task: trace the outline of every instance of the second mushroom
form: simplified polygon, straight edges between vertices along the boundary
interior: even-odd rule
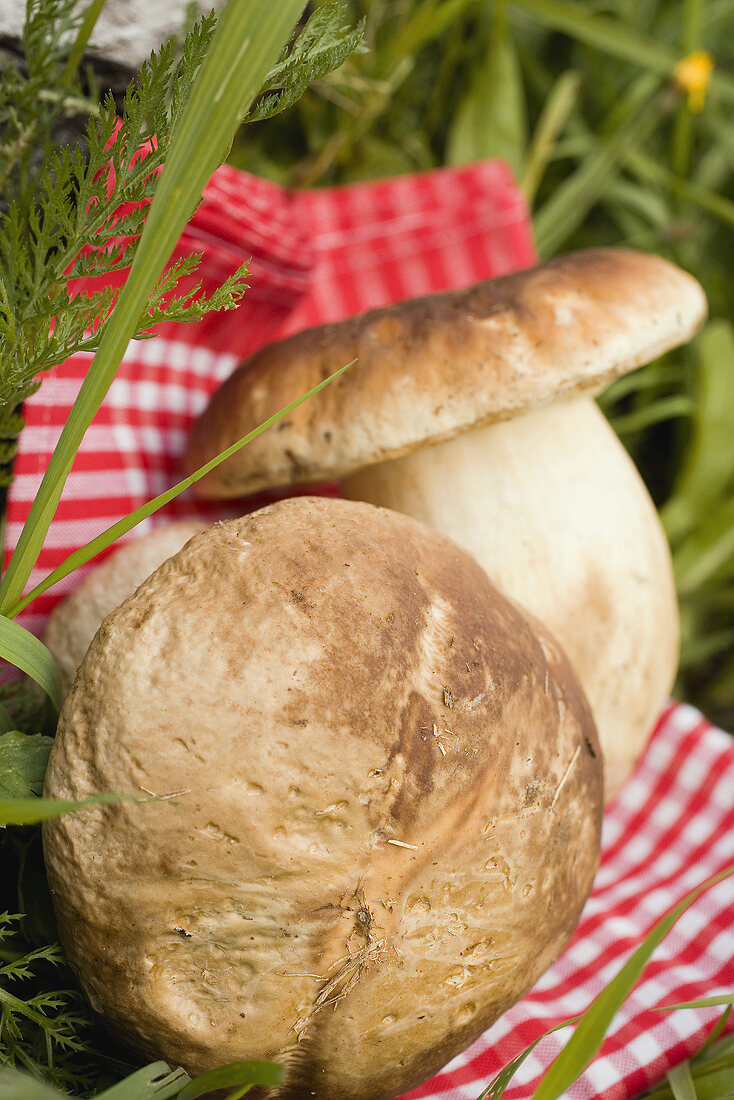
[[[253,354],[216,393],[190,436],[186,465],[190,473],[344,364],[356,360],[350,371],[200,481],[196,489],[206,497],[236,497],[271,487],[341,478],[344,495],[404,512],[443,532],[469,551],[499,587],[550,627],[574,663],[594,712],[605,757],[607,800],[614,795],[638,759],[675,676],[678,650],[678,616],[669,550],[653,504],[635,468],[592,398],[609,382],[690,338],[706,315],[705,297],[694,279],[659,257],[625,250],[599,249],[565,256],[528,271],[481,283],[468,289],[415,299],[302,333]]]

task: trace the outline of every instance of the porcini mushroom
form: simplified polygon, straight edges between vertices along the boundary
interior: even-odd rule
[[[357,359],[352,370],[198,483],[197,491],[207,497],[231,497],[278,485],[344,477],[343,494],[400,510],[435,527],[469,550],[498,586],[548,625],[570,656],[592,705],[606,761],[606,795],[611,798],[638,758],[675,676],[678,649],[678,618],[669,550],[653,505],[634,466],[590,396],[610,381],[689,338],[705,317],[706,301],[696,280],[657,256],[625,250],[599,249],[563,256],[539,267],[462,290],[404,302],[340,323],[307,331],[257,352],[221,387],[192,431],[185,465],[193,470],[344,363]]]
[[[51,614],[45,631],[44,642],[56,659],[64,692],[68,691],[78,667],[91,641],[104,618],[128,596],[165,560],[180,549],[188,539],[205,528],[206,524],[193,520],[181,520],[161,526],[144,536],[123,545],[89,573],[73,591],[58,604]]]
[[[550,635],[496,591],[476,562],[447,539],[404,516],[356,502],[300,497],[209,528],[167,561],[105,620],[88,650],[63,708],[44,787],[47,797],[79,797],[101,789],[159,795],[153,802],[92,807],[45,824],[44,851],[62,942],[93,1005],[115,1032],[147,1057],[162,1057],[195,1072],[240,1059],[277,1059],[287,1067],[280,1100],[381,1100],[417,1084],[468,1044],[536,980],[566,943],[590,888],[598,856],[601,813],[601,757],[591,712],[570,665]]]

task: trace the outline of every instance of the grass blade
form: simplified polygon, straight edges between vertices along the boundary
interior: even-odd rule
[[[697,999],[672,1005],[659,1006],[655,1009],[658,1011],[672,1011],[682,1009],[727,1005],[728,1006],[734,1005],[734,994],[726,994],[724,995],[716,995]]]
[[[275,1088],[282,1084],[285,1071],[281,1065],[265,1062],[240,1062],[223,1067],[204,1074],[190,1082],[179,1095],[179,1100],[197,1100],[215,1090],[231,1087],[239,1087],[235,1095],[240,1096],[245,1094],[252,1086],[259,1085]]]
[[[730,382],[734,372],[734,326],[726,320],[716,320],[709,323],[699,335],[694,345],[697,361],[695,407],[693,411],[694,435],[683,458],[682,469],[673,494],[661,512],[661,518],[670,539],[676,542],[695,524],[699,515],[708,509],[711,500],[725,491],[734,474],[734,449],[730,446],[734,435],[734,390]]]
[[[636,149],[630,148],[625,150],[622,159],[629,169],[645,182],[664,186],[679,198],[694,204],[727,225],[734,227],[734,202],[724,196],[675,175],[652,158]]]
[[[94,805],[102,805],[124,801],[137,800],[135,796],[128,796],[112,793],[105,793],[80,799],[66,800],[36,798],[0,799],[0,827],[11,825],[16,826],[35,825],[52,818]]]
[[[439,5],[425,3],[417,6],[412,15],[403,25],[398,27],[381,48],[381,75],[390,71],[399,60],[409,57],[414,57],[431,42],[440,41],[448,31],[461,17],[464,10],[472,6],[473,0],[444,0]]]
[[[105,0],[92,0],[86,10],[69,56],[64,75],[65,82],[70,82],[80,65],[83,55],[100,14],[105,4]]]
[[[708,1057],[709,1059],[715,1057],[715,1051],[711,1049],[713,1047],[725,1028],[732,1011],[732,1005],[729,1005],[718,1019],[700,1050],[695,1057],[695,1061],[702,1060]],[[734,1037],[729,1038],[734,1040]]]
[[[478,69],[469,92],[458,108],[449,133],[447,148],[447,163],[462,164],[485,158],[500,158],[506,161],[517,176],[520,172],[525,153],[527,125],[523,82],[515,47],[507,22],[503,4],[497,3],[495,12],[489,49],[484,62]]]
[[[730,1100],[734,1095],[734,1068],[730,1065],[726,1068],[718,1071],[697,1076],[696,1083],[696,1100]]]
[[[528,151],[525,169],[520,182],[520,186],[529,204],[532,203],[557,142],[563,131],[577,101],[581,82],[581,73],[570,70],[561,74],[553,86],[542,108]]]
[[[143,520],[168,503],[282,418],[343,374],[354,363],[349,363],[286,406],[189,476],[132,512],[82,547],[71,554],[29,593],[25,595],[9,613],[10,620],[39,595],[53,585],[96,556]]]
[[[618,436],[644,430],[655,424],[674,418],[691,416],[696,405],[691,398],[682,394],[674,394],[658,399],[629,413],[610,418],[610,422]]]
[[[697,1100],[697,1094],[691,1071],[690,1063],[685,1061],[669,1070],[666,1077],[670,1087],[674,1100]]]
[[[686,895],[677,905],[658,921],[616,976],[597,997],[584,1015],[567,1044],[551,1065],[533,1096],[533,1100],[557,1100],[579,1077],[601,1046],[612,1019],[638,980],[650,956],[683,913],[695,902],[702,893],[734,874],[734,866],[730,866],[708,879]]]
[[[674,567],[680,596],[690,595],[734,559],[734,499],[729,498],[721,503],[714,511],[703,517],[674,553]]]
[[[513,5],[533,14],[542,22],[596,49],[665,77],[670,76],[680,58],[675,51],[661,44],[656,38],[640,33],[621,20],[597,14],[584,8],[581,4],[567,0],[512,0]],[[734,78],[726,72],[713,72],[710,85],[722,101],[734,104]]]
[[[667,360],[646,366],[616,380],[597,399],[598,404],[610,415],[615,406],[621,399],[630,395],[638,395],[644,391],[657,388],[663,390],[673,384],[680,388],[683,378],[683,370],[674,368]]]
[[[157,280],[169,258],[211,174],[222,161],[244,110],[251,102],[282,49],[304,5],[304,0],[250,0],[245,4],[230,0],[220,14],[215,34],[176,131],[172,136],[169,157],[162,171],[128,279],[122,289],[95,356],[64,427],[0,587],[0,613],[17,603],[39,554],[82,437],[111,385],[125,350]]]
[[[172,1069],[166,1062],[156,1062],[144,1067],[98,1095],[96,1100],[160,1100],[165,1100],[179,1095],[181,1088],[190,1082],[190,1076],[181,1068]]]
[[[54,657],[42,642],[22,627],[4,616],[0,615],[0,655],[27,674],[44,690],[51,700],[57,712],[60,710],[63,698],[58,668]]]
[[[542,258],[555,254],[569,237],[583,222],[608,185],[610,175],[630,145],[645,142],[659,124],[659,112],[653,109],[652,99],[659,87],[658,78],[645,75],[635,82],[625,98],[612,112],[617,128],[600,143],[596,143],[576,170],[556,190],[535,215],[533,223],[538,250]]]
[[[689,174],[690,170],[694,136],[694,114],[691,108],[690,94],[681,100],[674,122],[671,152],[671,166],[674,174],[681,177]],[[682,56],[686,57],[701,48],[703,0],[685,0],[684,9],[682,38],[680,43]]]
[[[544,1038],[555,1032],[580,1021],[581,1015],[562,1022],[549,1029],[530,1044],[501,1070],[490,1084],[480,1095],[476,1100],[499,1100],[506,1090],[515,1074],[527,1058]]]

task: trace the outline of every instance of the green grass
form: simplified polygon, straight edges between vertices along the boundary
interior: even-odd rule
[[[734,329],[732,322],[734,270],[734,0],[509,0],[491,5],[483,0],[353,0],[354,16],[367,16],[367,52],[355,55],[341,70],[317,82],[290,112],[240,136],[229,157],[233,164],[292,186],[320,186],[370,179],[497,155],[510,161],[531,205],[536,238],[541,257],[593,245],[627,245],[658,252],[690,270],[707,289],[712,321],[695,342],[621,381],[603,396],[601,405],[637,463],[662,514],[673,546],[683,622],[683,646],[677,694],[699,705],[715,722],[734,728],[734,504]],[[702,46],[712,53],[715,64],[703,111],[694,114],[672,76],[677,61]]]

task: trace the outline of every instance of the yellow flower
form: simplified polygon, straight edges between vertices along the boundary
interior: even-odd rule
[[[707,51],[702,49],[693,52],[678,62],[674,69],[673,74],[675,82],[680,89],[687,93],[687,101],[690,112],[699,113],[703,110],[706,92],[709,84],[714,64],[713,56]]]

